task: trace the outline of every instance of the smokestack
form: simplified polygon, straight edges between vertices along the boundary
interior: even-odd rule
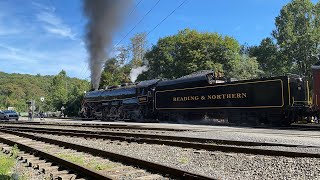
[[[89,60],[88,60],[91,73],[91,82],[94,89],[98,89],[101,76],[102,69],[104,64],[108,56],[107,52],[111,50],[112,38],[113,34],[117,29],[126,11],[131,4],[131,0],[84,0],[84,14],[88,17],[88,22],[86,26],[87,33],[86,34],[86,41],[85,41],[88,53],[89,53]]]

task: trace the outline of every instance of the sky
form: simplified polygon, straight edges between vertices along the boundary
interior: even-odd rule
[[[87,20],[83,13],[82,0],[0,0],[0,71],[8,73],[55,75],[59,73],[62,69],[66,71],[68,76],[84,79],[88,79],[90,75],[87,63],[88,55],[85,47],[85,29]],[[275,29],[274,21],[275,17],[279,15],[280,9],[290,1],[286,0],[179,0],[134,0],[132,5],[128,12],[128,16],[114,34],[113,39],[113,45],[128,45],[130,39],[134,34],[142,32],[150,32],[147,38],[149,47],[156,43],[159,38],[175,34],[180,30],[187,28],[194,29],[203,32],[216,32],[225,36],[232,36],[241,44],[254,45],[258,45],[263,38],[270,37],[273,29]],[[159,23],[175,9],[181,4],[183,3],[176,11],[160,24]],[[315,4],[318,1],[312,0]],[[152,10],[147,14],[150,9]]]

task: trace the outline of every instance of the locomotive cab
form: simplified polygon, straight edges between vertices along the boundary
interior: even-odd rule
[[[320,116],[320,61],[314,65],[312,66],[313,76],[313,97],[314,111],[315,117],[316,115],[319,120]]]
[[[310,102],[309,101],[309,83],[299,76],[297,75],[289,75],[288,77],[289,83],[290,89],[289,87],[290,93],[290,101],[292,104],[292,106],[299,106],[304,107],[309,106]]]

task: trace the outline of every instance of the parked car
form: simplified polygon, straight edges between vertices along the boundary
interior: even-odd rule
[[[5,110],[1,111],[0,109],[0,119],[2,120],[6,120],[13,119],[18,120],[19,118],[19,117],[18,113],[12,110]]]

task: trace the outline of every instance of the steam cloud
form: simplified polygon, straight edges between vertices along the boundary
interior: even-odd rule
[[[94,89],[98,89],[101,76],[102,69],[104,64],[107,59],[107,51],[110,50],[112,41],[112,36],[118,27],[125,14],[125,12],[131,4],[131,0],[84,0],[84,14],[88,17],[86,40],[86,46],[89,53],[89,65],[91,73],[91,82]]]
[[[139,74],[148,70],[148,67],[146,66],[141,66],[143,67],[139,67],[131,69],[130,74],[130,80],[133,82],[135,82]]]

